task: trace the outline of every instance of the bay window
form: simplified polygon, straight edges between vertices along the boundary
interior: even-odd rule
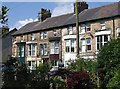
[[[71,33],[72,35],[72,26],[69,26],[68,31],[69,36]]]
[[[75,40],[65,40],[65,52],[75,52]]]
[[[65,49],[66,51],[64,52],[69,52],[70,48],[70,41],[69,40],[65,40]]]
[[[103,46],[106,44],[108,43],[106,42],[110,40],[110,36],[108,35],[100,35],[96,37],[97,46],[97,50],[98,50]]]
[[[47,44],[44,44],[44,55],[47,55]]]
[[[26,47],[28,47],[28,56],[36,56],[36,44],[30,44]]]
[[[55,41],[56,42],[50,42],[50,54],[59,54],[59,42]]]

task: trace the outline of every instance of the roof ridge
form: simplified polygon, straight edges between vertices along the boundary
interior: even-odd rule
[[[101,6],[95,7],[96,8],[85,9],[87,10],[96,9],[97,8],[101,8],[106,6],[110,6],[111,5],[120,3],[120,2],[115,2],[113,3]]]

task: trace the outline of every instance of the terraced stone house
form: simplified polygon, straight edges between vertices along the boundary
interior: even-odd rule
[[[42,9],[41,10],[38,14],[39,18],[38,17],[38,21],[30,23],[29,23],[21,28],[16,32],[13,35],[13,55],[14,57],[18,57],[18,59],[21,64],[25,62],[29,64],[28,65],[32,70],[33,66],[36,66],[40,64],[38,63],[44,63],[49,60],[50,60],[54,66],[58,66],[58,63],[64,63],[65,68],[66,67],[69,60],[75,60],[76,58],[76,49],[77,51],[76,42],[76,19],[75,8],[73,13],[71,13],[54,17],[51,17],[51,15],[50,10]],[[85,2],[80,2],[78,3],[79,21],[79,34],[80,40],[79,38],[80,48],[79,46],[80,54],[79,52],[80,57],[87,59],[86,58],[94,59],[94,54],[96,54],[100,48],[106,44],[108,43],[106,42],[111,40],[110,39],[119,37],[120,35],[120,2],[115,3],[95,8],[89,9],[88,8],[88,4]]]

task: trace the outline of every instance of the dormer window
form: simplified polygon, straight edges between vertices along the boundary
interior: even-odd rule
[[[71,33],[72,35],[72,26],[69,26],[68,31],[69,36]]]
[[[40,32],[40,39],[43,39],[43,32]]]
[[[34,40],[34,33],[32,33],[31,36],[31,40]]]
[[[86,24],[86,30],[88,33],[91,29],[90,24]]]
[[[101,30],[105,29],[105,21],[103,21],[99,24],[101,25]]]
[[[57,31],[55,30],[53,32],[55,38],[57,35]]]
[[[81,33],[85,33],[85,24],[81,24],[81,28],[79,29],[81,29]]]

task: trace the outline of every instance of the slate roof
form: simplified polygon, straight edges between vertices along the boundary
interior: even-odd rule
[[[21,28],[12,35],[17,35],[33,32],[43,30],[51,29],[57,27],[62,27],[68,25],[75,24],[76,20],[75,14],[73,13],[69,13],[71,14],[60,15],[62,16],[53,17],[49,18],[42,22],[41,23],[37,21],[38,22],[35,22],[29,23]],[[116,2],[118,3],[114,3],[112,4],[106,5],[99,7],[90,9],[86,9],[80,13],[79,14],[79,22],[83,22],[93,20],[100,19],[105,17],[109,17],[113,16],[120,15],[120,2]]]

